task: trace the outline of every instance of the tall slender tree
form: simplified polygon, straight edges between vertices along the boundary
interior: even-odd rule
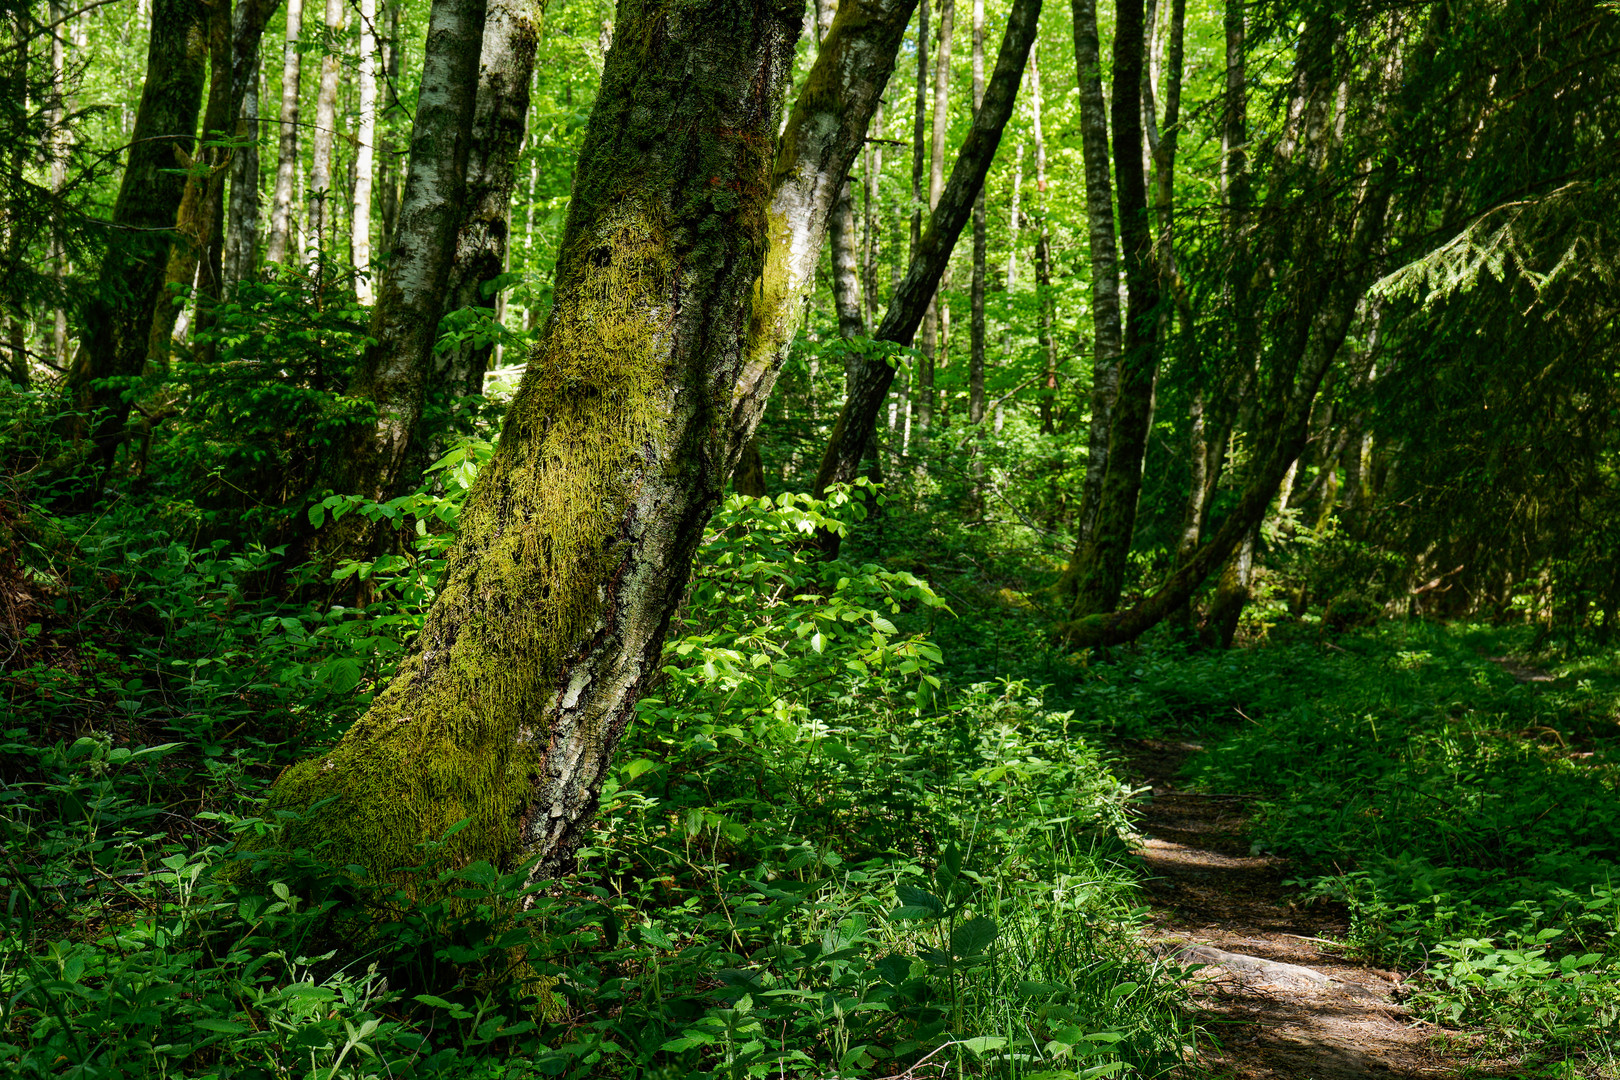
[[[272,191],[270,218],[265,257],[268,262],[282,264],[289,259],[289,251],[295,260],[302,254],[295,250],[294,208],[299,164],[300,101],[302,54],[299,47],[304,0],[286,0],[286,27],[281,80],[281,99],[278,119],[277,166]]]
[[[1153,234],[1148,217],[1141,97],[1147,46],[1142,0],[1120,0],[1116,9],[1111,113],[1114,169],[1118,184],[1120,234],[1128,299],[1120,368],[1120,387],[1111,417],[1107,463],[1095,525],[1088,544],[1078,551],[1069,571],[1075,582],[1074,612],[1079,616],[1113,611],[1123,591],[1127,561],[1134,533],[1158,367],[1159,276],[1153,253]]]
[[[312,136],[311,169],[308,184],[308,232],[310,245],[325,251],[331,241],[329,234],[335,213],[333,202],[336,196],[334,170],[334,150],[337,131],[337,106],[342,68],[343,39],[347,10],[344,0],[326,0],[323,24],[323,48],[316,101],[316,112]]]
[[[81,409],[92,416],[89,447],[100,464],[108,465],[123,439],[132,382],[144,373],[154,308],[162,294],[173,232],[187,180],[177,161],[190,160],[195,144],[209,55],[208,25],[212,9],[198,0],[153,0],[146,75],[129,145],[95,293],[87,308],[80,350],[68,378]]]
[[[983,106],[975,118],[903,279],[896,288],[884,318],[873,338],[903,345],[911,344],[961,231],[966,224],[1012,111],[1038,24],[1041,0],[1014,0]],[[855,478],[895,371],[886,361],[864,361],[830,437],[817,474],[815,489],[819,494],[835,483],[849,483]],[[834,533],[824,533],[818,537],[824,551],[835,553],[841,540]]]
[[[357,272],[356,293],[363,304],[372,300],[369,270],[371,259],[372,202],[375,136],[377,128],[377,110],[376,59],[377,49],[375,0],[360,0],[359,9],[360,28],[356,79],[358,103],[355,136],[353,205],[351,216],[351,261]]]
[[[412,442],[422,410],[431,364],[430,358],[444,304],[462,218],[486,10],[485,0],[436,0],[430,10],[426,52],[411,139],[411,155],[399,220],[372,312],[367,345],[346,393],[374,410],[374,420],[349,426],[341,444],[323,462],[318,486],[379,501],[391,497]],[[377,535],[373,523],[357,513],[332,522],[314,541],[327,560],[368,552]]]
[[[1073,0],[1072,7],[1077,74],[1080,94],[1080,122],[1085,173],[1092,302],[1093,354],[1087,465],[1077,523],[1077,552],[1090,544],[1101,499],[1103,479],[1106,474],[1113,405],[1118,392],[1122,330],[1113,193],[1110,171],[1107,110],[1101,79],[1101,57],[1097,26],[1096,0]]]
[[[981,185],[973,210],[973,256],[970,308],[969,422],[976,425],[983,422],[985,411],[986,314],[985,305],[988,230],[985,190]],[[975,118],[983,105],[984,89],[984,0],[972,0],[972,90],[973,112]]]

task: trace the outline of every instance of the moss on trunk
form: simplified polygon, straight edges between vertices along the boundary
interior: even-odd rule
[[[599,786],[646,675],[653,673],[670,613],[685,588],[693,553],[724,482],[732,391],[745,358],[744,337],[765,244],[771,153],[800,15],[789,7],[761,8],[728,0],[626,0],[584,146],[557,272],[556,302],[505,424],[499,449],[469,497],[461,537],[416,648],[372,709],[329,754],[289,769],[273,791],[275,809],[315,810],[293,823],[286,841],[383,875],[419,860],[416,847],[466,817],[472,822],[449,841],[451,858],[509,865],[524,855],[541,853],[545,872],[561,867],[589,824]]]

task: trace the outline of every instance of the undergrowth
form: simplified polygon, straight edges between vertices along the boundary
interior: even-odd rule
[[[417,542],[344,572],[336,587],[298,580],[278,551],[191,543],[196,517],[183,503],[157,515],[113,500],[77,516],[26,503],[6,507],[8,615],[0,748],[0,896],[0,1072],[35,1077],[886,1076],[937,1064],[956,1075],[1060,1078],[1166,1075],[1193,1036],[1180,1012],[1180,972],[1136,947],[1137,904],[1122,837],[1127,791],[1076,722],[1020,681],[959,683],[927,630],[951,613],[922,576],[884,564],[811,558],[813,530],[859,514],[865,498],[730,500],[715,520],[691,595],[668,639],[662,683],[642,702],[605,793],[598,831],[571,878],[531,884],[524,867],[450,866],[427,844],[413,873],[441,883],[431,890],[385,888],[309,852],[270,859],[283,820],[262,815],[263,795],[281,768],[335,740],[387,678],[429,601],[459,505],[488,448],[471,442],[442,463],[429,490],[384,505],[329,498],[311,513],[366,513],[400,522]],[[295,604],[276,597],[319,590],[364,596],[367,603]]]

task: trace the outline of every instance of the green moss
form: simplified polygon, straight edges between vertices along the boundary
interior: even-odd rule
[[[304,811],[331,800],[290,825],[287,840],[339,865],[356,864],[376,877],[406,880],[397,870],[420,863],[419,846],[466,818],[471,822],[449,839],[444,854],[459,864],[482,859],[504,868],[513,864],[548,742],[547,718],[567,688],[559,685],[561,671],[607,616],[600,587],[626,555],[625,515],[674,406],[662,359],[672,318],[672,255],[655,211],[629,204],[608,213],[564,251],[559,269],[558,305],[533,353],[496,455],[470,496],[461,527],[466,540],[453,555],[418,648],[371,709],[330,753],[287,770],[274,789],[271,809]]]

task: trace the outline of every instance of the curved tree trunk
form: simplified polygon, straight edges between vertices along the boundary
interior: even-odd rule
[[[909,346],[937,288],[956,241],[970,215],[1011,113],[1036,30],[1042,0],[1017,0],[1011,10],[992,79],[937,206],[921,236],[907,272],[895,290],[888,311],[873,338]],[[885,396],[895,377],[895,368],[882,361],[862,362],[855,383],[830,436],[814,486],[818,496],[834,483],[849,483],[856,477]],[[825,553],[836,554],[840,541],[836,534],[826,533],[818,538]]]
[[[461,534],[415,652],[369,712],[331,753],[288,770],[272,792],[273,807],[302,809],[334,799],[290,827],[287,843],[312,846],[327,840],[326,857],[383,875],[417,860],[416,845],[469,818],[447,845],[452,858],[509,864],[538,853],[540,875],[564,866],[593,816],[599,786],[645,679],[656,670],[667,622],[686,585],[694,552],[730,467],[727,425],[734,389],[748,362],[748,325],[772,221],[771,158],[801,16],[798,9],[713,0],[696,7],[667,0],[622,0],[618,30],[582,149],[557,270],[556,301],[509,414],[499,448],[468,497]]]

